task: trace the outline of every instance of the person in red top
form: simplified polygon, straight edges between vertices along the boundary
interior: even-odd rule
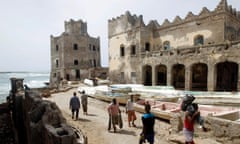
[[[192,114],[191,112],[187,111],[186,110],[184,120],[184,124],[183,133],[185,137],[185,144],[195,144],[193,139],[194,133],[194,125],[197,115],[201,114],[200,113],[199,111],[196,111]]]

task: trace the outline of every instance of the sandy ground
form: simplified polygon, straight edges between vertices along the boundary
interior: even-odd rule
[[[77,87],[66,92],[53,94],[47,99],[54,102],[58,105],[67,121],[71,125],[79,129],[81,129],[88,139],[88,144],[137,144],[142,127],[141,120],[141,113],[137,113],[137,119],[135,123],[138,127],[128,127],[127,116],[125,112],[124,113],[125,107],[121,106],[123,122],[123,129],[117,129],[117,133],[113,133],[113,129],[109,132],[107,129],[108,123],[108,118],[107,107],[109,103],[97,100],[89,97],[88,110],[88,115],[83,115],[82,110],[80,108],[79,119],[77,120],[72,120],[71,116],[71,112],[69,108],[69,101],[74,91],[77,91]],[[155,140],[155,144],[180,144],[184,142],[184,138],[181,132],[177,134],[170,134],[169,131],[171,128],[169,124],[160,120],[156,120],[155,127],[155,133],[156,131]],[[204,132],[204,133],[198,130],[195,135],[195,141],[197,144],[201,144],[205,143],[210,144],[219,144],[214,139],[208,138],[209,134]],[[80,96],[79,92],[77,96]]]

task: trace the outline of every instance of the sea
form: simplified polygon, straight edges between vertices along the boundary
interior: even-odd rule
[[[23,81],[24,85],[25,83],[28,87],[33,88],[39,88],[44,87],[47,85],[44,83],[49,82],[50,74],[50,72],[0,72],[0,103],[6,102],[6,98],[9,94],[9,92],[11,89],[10,77],[11,78],[21,78],[25,79]]]

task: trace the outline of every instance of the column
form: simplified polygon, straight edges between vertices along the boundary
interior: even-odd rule
[[[207,87],[208,91],[214,91],[214,89],[216,85],[216,75],[215,71],[216,71],[214,67],[214,64],[209,64],[208,67],[207,84]]]
[[[157,69],[155,67],[157,66],[153,65],[152,68],[152,86],[155,86],[156,84],[156,73],[155,69]]]
[[[240,91],[240,62],[238,65],[238,78],[237,87],[237,91]]]
[[[172,85],[171,80],[172,82],[172,75],[171,70],[172,72],[172,66],[171,65],[167,65],[167,74],[166,72],[167,76],[166,75],[167,79],[167,86],[171,86]]]
[[[185,90],[191,90],[192,82],[192,71],[191,71],[189,66],[186,66],[185,69]]]

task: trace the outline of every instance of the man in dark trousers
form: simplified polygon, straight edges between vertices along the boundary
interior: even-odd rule
[[[154,132],[155,116],[150,112],[151,108],[151,107],[149,103],[146,103],[145,106],[145,112],[147,113],[143,114],[142,119],[143,129],[141,134],[141,138],[140,139],[139,144],[142,144],[146,139],[149,143],[150,144],[154,144]]]
[[[78,115],[80,107],[80,101],[76,94],[76,92],[74,92],[72,98],[71,97],[69,107],[72,111],[72,119],[74,119],[74,114],[76,111],[76,118],[75,116],[76,120],[78,119]]]

